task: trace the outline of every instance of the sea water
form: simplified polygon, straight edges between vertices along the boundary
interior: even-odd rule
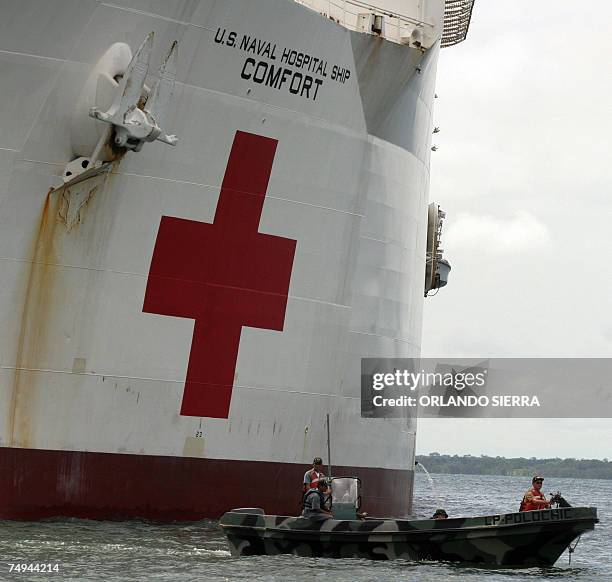
[[[593,532],[584,533],[569,565],[567,550],[552,569],[533,568],[525,570],[485,569],[433,562],[419,563],[403,560],[384,562],[355,559],[300,558],[293,556],[265,556],[234,558],[230,556],[225,539],[216,522],[207,520],[194,523],[157,524],[138,521],[124,522],[101,522],[67,519],[38,522],[0,522],[0,580],[38,580],[42,579],[120,581],[126,580],[179,581],[261,580],[310,582],[313,578],[334,581],[446,581],[450,580],[500,582],[534,581],[547,578],[563,581],[612,581],[612,528],[609,521],[612,511],[612,481],[550,478],[544,481],[544,492],[560,491],[572,505],[597,506],[600,520]],[[415,475],[415,513],[420,518],[430,517],[441,504],[451,517],[513,512],[517,510],[524,491],[530,487],[530,479],[521,477],[433,474],[434,491],[423,472]],[[21,564],[39,564],[39,572],[19,572]]]

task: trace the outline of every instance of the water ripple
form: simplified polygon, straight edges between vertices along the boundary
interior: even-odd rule
[[[569,566],[567,553],[562,556],[554,568],[521,570],[497,569],[490,570],[440,563],[416,563],[408,561],[375,562],[359,559],[300,558],[291,556],[233,558],[228,551],[226,541],[216,522],[208,520],[194,523],[101,522],[71,519],[36,522],[0,522],[3,534],[0,539],[0,580],[13,579],[39,581],[43,578],[80,581],[104,581],[149,580],[154,582],[251,580],[311,582],[312,578],[324,577],[334,582],[399,581],[439,582],[451,580],[494,582],[534,582],[543,579],[583,582],[612,580],[612,568],[609,557],[612,546],[612,529],[604,516],[612,514],[612,481],[588,480],[589,503],[596,499],[601,521],[594,532],[583,536]],[[451,516],[488,514],[515,511],[523,492],[529,485],[528,480],[519,477],[433,475],[435,495],[423,473],[415,475],[415,505],[418,517],[429,517],[441,503]],[[547,491],[560,489],[575,506],[580,504],[579,495],[586,489],[583,480],[551,479],[546,480]],[[10,563],[60,564],[60,574],[19,574],[14,576],[8,573]]]

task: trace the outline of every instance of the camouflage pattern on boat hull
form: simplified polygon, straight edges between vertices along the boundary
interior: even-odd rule
[[[573,507],[477,517],[439,520],[374,519],[347,521],[330,520],[316,521],[303,518],[267,515],[256,509],[230,511],[223,515],[220,524],[228,538],[231,552],[234,556],[291,554],[302,556],[345,558],[350,557],[383,560],[391,559],[434,560],[497,566],[524,567],[553,565],[570,543],[585,531],[592,530],[598,521],[596,508]]]

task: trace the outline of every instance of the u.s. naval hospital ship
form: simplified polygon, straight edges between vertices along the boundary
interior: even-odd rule
[[[326,456],[325,416],[329,413],[335,474],[357,474],[364,480],[366,509],[381,515],[404,515],[411,511],[415,426],[405,421],[360,418],[360,357],[418,356],[424,292],[443,285],[448,268],[438,249],[441,213],[427,202],[435,72],[439,48],[465,39],[474,0],[376,0],[374,6],[355,0],[170,0],[3,0],[0,24],[0,333],[0,518],[39,518],[58,515],[99,518],[193,519],[218,516],[231,507],[258,505],[270,513],[291,514],[297,510],[303,472],[314,456]]]

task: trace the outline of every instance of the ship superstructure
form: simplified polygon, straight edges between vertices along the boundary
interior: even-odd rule
[[[136,0],[15,0],[4,4],[0,56],[4,71],[0,115],[0,395],[4,404],[0,422],[0,518],[36,518],[57,515],[103,518],[193,519],[218,516],[232,506],[259,505],[272,514],[295,513],[299,501],[301,476],[313,457],[326,453],[325,417],[330,414],[334,472],[360,475],[366,485],[364,500],[369,512],[401,516],[411,512],[415,425],[407,420],[373,420],[360,418],[360,358],[419,356],[427,239],[429,167],[435,73],[439,47],[465,39],[473,2],[467,0],[380,0],[376,3],[275,0],[159,3]]]

